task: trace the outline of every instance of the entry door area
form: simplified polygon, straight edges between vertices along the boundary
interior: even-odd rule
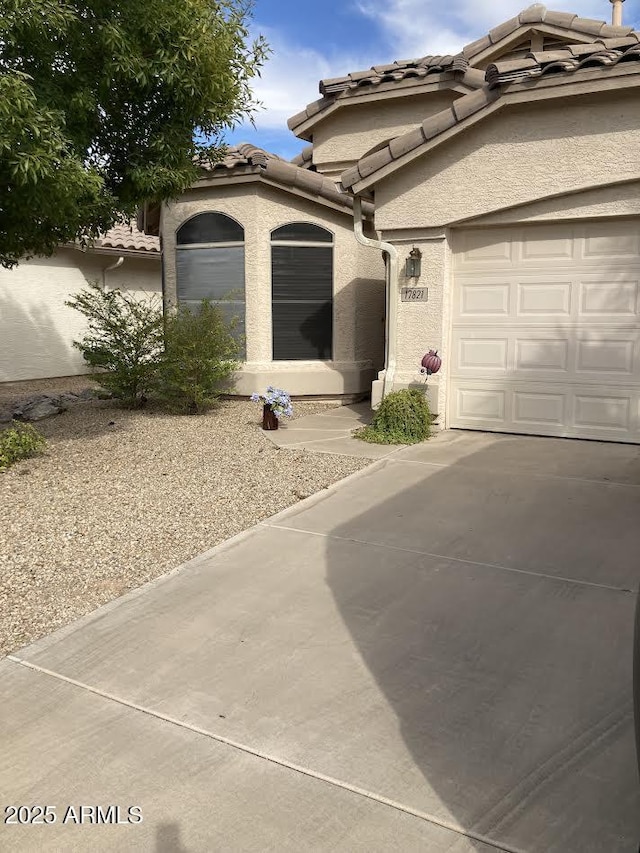
[[[493,229],[469,229],[454,234],[454,276],[448,417],[449,427],[640,443],[640,333],[639,328],[640,220],[627,220],[535,225]]]

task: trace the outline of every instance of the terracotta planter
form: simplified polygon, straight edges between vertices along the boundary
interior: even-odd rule
[[[265,404],[263,407],[263,421],[262,426],[263,430],[277,430],[279,426],[279,421],[275,414],[271,409],[269,405]]]

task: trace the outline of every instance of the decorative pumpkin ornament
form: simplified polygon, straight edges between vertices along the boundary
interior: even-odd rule
[[[442,362],[441,358],[438,356],[437,351],[431,350],[423,357],[421,364],[422,366],[421,372],[427,374],[428,376],[436,373],[440,370]]]

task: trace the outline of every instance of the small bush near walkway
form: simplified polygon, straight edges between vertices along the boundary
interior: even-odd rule
[[[17,461],[42,453],[46,447],[46,440],[33,426],[14,421],[10,427],[0,431],[0,471],[4,471]]]
[[[421,442],[430,437],[432,417],[427,399],[423,392],[416,389],[407,389],[388,394],[382,401],[374,416],[371,424],[355,433],[356,437],[371,443],[408,445]]]
[[[198,312],[193,312],[185,306],[180,307],[175,314],[167,316],[165,322],[165,350],[158,365],[158,379],[155,390],[158,396],[171,411],[187,414],[199,414],[209,409],[222,392],[224,384],[239,365],[236,359],[240,347],[234,335],[237,322],[226,323],[220,308],[203,299]]]

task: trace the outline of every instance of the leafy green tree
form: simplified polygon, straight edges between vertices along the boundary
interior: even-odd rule
[[[89,328],[81,341],[74,341],[74,346],[80,350],[85,360],[92,370],[92,376],[101,385],[120,399],[124,405],[134,408],[142,406],[146,402],[147,394],[155,384],[158,365],[164,348],[162,306],[157,296],[140,299],[118,290],[108,291],[96,284],[83,290],[65,304],[77,310],[87,318]]]
[[[26,256],[52,253],[60,243],[76,240],[86,242],[119,221],[130,219],[143,202],[176,198],[197,178],[197,158],[219,156],[221,131],[252,115],[257,106],[250,89],[251,79],[257,74],[269,50],[261,37],[249,44],[250,0],[0,0],[0,265],[10,267]]]

